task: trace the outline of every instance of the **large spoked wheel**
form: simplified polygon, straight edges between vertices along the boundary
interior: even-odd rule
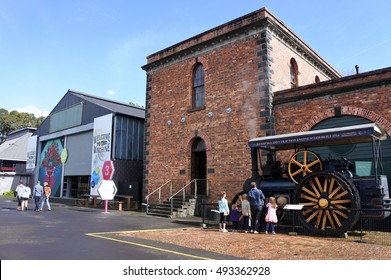
[[[297,184],[303,178],[307,175],[314,172],[322,170],[322,164],[320,159],[318,155],[311,151],[304,150],[296,153],[290,158],[288,166],[288,172],[291,180]]]
[[[355,186],[341,174],[333,172],[317,172],[309,175],[302,180],[296,188],[294,196],[298,204],[303,205],[303,210],[298,212],[298,219],[309,232],[319,235],[332,236],[339,236],[352,228],[358,220],[360,215],[359,211],[350,209],[360,209],[360,196]]]

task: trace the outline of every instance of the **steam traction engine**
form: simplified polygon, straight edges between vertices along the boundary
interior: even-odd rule
[[[231,203],[238,203],[243,193],[247,193],[250,189],[250,182],[255,181],[266,197],[275,196],[279,207],[279,223],[283,221],[285,212],[281,210],[286,204],[296,204],[303,207],[298,212],[298,219],[305,228],[314,234],[326,236],[337,236],[351,229],[357,222],[361,214],[366,218],[382,219],[387,217],[390,213],[389,209],[391,204],[386,176],[382,175],[381,152],[380,146],[381,140],[386,139],[386,134],[376,123],[287,134],[256,138],[249,141],[252,163],[252,177],[246,180],[242,191],[235,196]],[[364,176],[357,174],[353,164],[346,158],[335,159],[329,158],[323,159],[313,150],[317,147],[363,143],[372,142],[372,150],[373,160],[369,163],[373,172]],[[283,166],[276,160],[280,152],[288,153],[294,151],[287,164]],[[266,151],[266,163],[262,165],[261,151]],[[258,174],[261,165],[262,175]]]

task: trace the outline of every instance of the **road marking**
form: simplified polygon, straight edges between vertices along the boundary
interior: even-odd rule
[[[134,230],[128,231],[130,230],[124,231],[114,231],[106,232],[88,233],[94,235],[109,234],[113,234],[128,233],[132,233],[149,232],[158,232],[163,231],[182,230],[186,230],[195,229],[193,228],[188,227],[184,228],[171,228],[153,229],[138,230]]]
[[[133,242],[109,237],[103,235],[110,234],[126,233],[145,232],[156,232],[160,231],[175,230],[173,229],[154,229],[152,230],[146,230],[124,231],[111,232],[91,233],[86,233],[87,236],[90,236],[104,239],[108,240],[127,244],[145,248],[150,249],[161,251],[173,254],[189,257],[197,259],[206,260],[215,260],[213,259],[194,255],[166,249],[158,247],[147,245],[140,243]],[[182,229],[189,229],[187,228],[179,228]],[[179,229],[174,229],[177,230]]]

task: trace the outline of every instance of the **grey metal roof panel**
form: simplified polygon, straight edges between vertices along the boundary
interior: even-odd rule
[[[29,137],[33,134],[31,132],[23,134],[19,137],[10,139],[11,140],[7,140],[2,144],[0,146],[0,159],[3,160],[25,161],[27,160],[27,146]]]
[[[69,90],[68,93],[72,94],[79,97],[80,98],[92,103],[96,104],[109,110],[113,112],[114,113],[119,113],[121,114],[133,116],[139,118],[145,119],[145,109],[139,107],[133,106],[129,104],[106,99],[100,97],[94,96],[80,92],[75,91],[73,90]]]

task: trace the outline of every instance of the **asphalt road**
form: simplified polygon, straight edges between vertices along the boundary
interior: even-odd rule
[[[101,209],[79,207],[56,203],[51,203],[53,211],[34,212],[34,201],[29,200],[29,211],[16,211],[16,199],[0,198],[0,260],[7,260],[191,260],[210,259],[223,260],[232,259],[232,257],[196,249],[192,249],[146,240],[122,237],[120,239],[112,232],[139,230],[177,228],[177,229],[190,226],[174,222],[170,219],[150,216],[140,212],[122,211],[109,210],[107,214]]]

